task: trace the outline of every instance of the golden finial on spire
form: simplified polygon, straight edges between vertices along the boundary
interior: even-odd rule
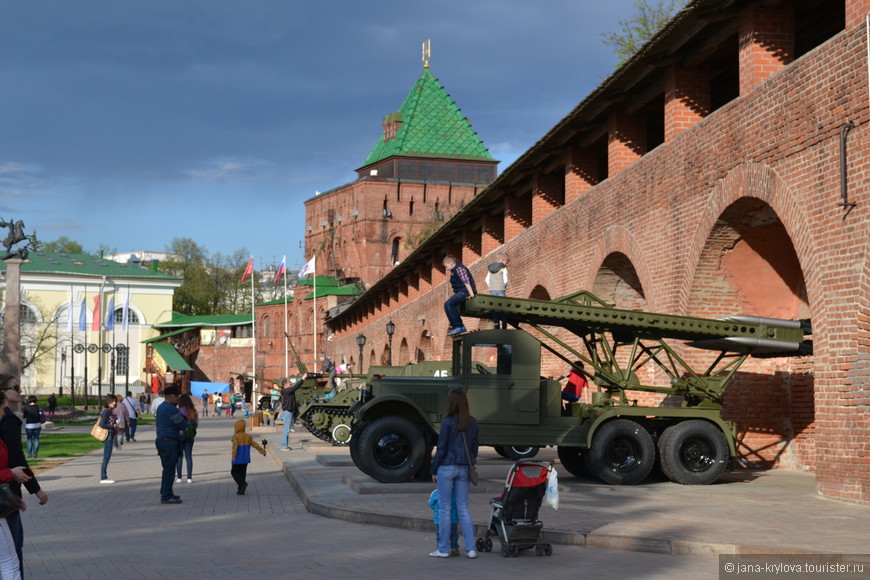
[[[424,68],[429,69],[429,59],[431,55],[431,39],[428,39],[422,43],[422,57]]]

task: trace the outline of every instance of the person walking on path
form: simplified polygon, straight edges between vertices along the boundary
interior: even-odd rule
[[[231,476],[238,486],[237,495],[245,495],[245,491],[248,485],[246,481],[246,477],[247,467],[251,460],[250,448],[253,446],[265,457],[266,453],[265,448],[260,446],[251,435],[245,432],[245,419],[240,419],[235,421],[234,428],[234,434],[232,438]]]
[[[21,444],[21,429],[22,423],[7,404],[17,404],[21,401],[20,387],[17,377],[7,374],[0,374],[0,391],[5,394],[7,405],[2,409],[3,413],[0,423],[0,437],[7,448],[9,459],[9,468],[13,469],[20,467],[29,468]],[[24,533],[20,510],[6,518],[12,535],[19,564],[19,569],[23,572],[23,555]],[[24,481],[16,481],[11,484],[12,490],[17,496],[21,497],[21,483],[23,483],[28,492],[37,496],[39,505],[44,505],[48,500],[48,494],[41,488],[36,476]]]
[[[282,380],[282,388],[280,392],[280,396],[282,409],[281,418],[283,422],[281,449],[283,451],[289,450],[289,433],[294,431],[293,426],[294,419],[298,412],[298,404],[295,397],[295,391],[299,389],[308,375],[306,373],[296,381],[291,388],[290,381],[286,378]]]
[[[116,482],[108,478],[107,471],[107,467],[112,454],[113,448],[115,441],[118,436],[118,416],[113,412],[118,403],[115,395],[109,394],[105,396],[102,412],[101,410],[99,426],[108,431],[108,435],[104,443],[102,464],[101,462],[100,484],[112,484]]]
[[[452,256],[446,256],[443,261],[444,267],[450,272],[449,283],[453,293],[444,304],[444,309],[451,329],[448,335],[456,335],[467,331],[463,324],[459,311],[459,306],[467,300],[476,294],[476,286],[473,278],[468,268],[460,263]]]
[[[209,403],[209,394],[207,390],[204,390],[201,396],[202,413],[203,417],[208,417]]]
[[[157,397],[154,397],[151,404],[151,412],[156,418],[156,414],[158,407],[165,401],[164,394],[165,396],[165,391],[161,389],[158,393]]]
[[[176,477],[176,483],[181,483],[182,469],[182,463],[186,458],[187,466],[187,483],[192,483],[192,452],[198,424],[198,414],[195,408],[192,398],[186,394],[180,395],[178,409],[187,421],[187,425],[183,434],[181,442],[181,450],[177,462]]]
[[[127,391],[126,397],[122,402],[127,411],[128,419],[128,429],[125,430],[125,439],[127,442],[136,441],[135,436],[137,430],[138,420],[142,412],[139,404],[133,396],[131,391]]]
[[[57,405],[57,398],[55,394],[51,393],[47,400],[48,410],[49,414],[54,415],[56,411]]]
[[[442,421],[439,434],[436,453],[432,460],[433,481],[437,484],[439,507],[438,549],[428,555],[433,557],[446,558],[450,556],[449,548],[451,509],[454,497],[467,556],[471,558],[476,558],[475,542],[473,524],[468,507],[469,479],[469,469],[476,461],[478,450],[478,426],[476,420],[470,414],[466,393],[458,388],[448,393],[446,415]]]
[[[37,399],[33,394],[27,397],[28,404],[22,410],[22,414],[26,435],[26,444],[27,458],[37,458],[38,454],[42,424],[46,417],[37,403]]]
[[[155,421],[156,437],[155,443],[161,462],[162,469],[160,495],[162,504],[182,504],[181,498],[173,494],[173,481],[178,461],[181,443],[181,435],[186,428],[187,421],[176,406],[181,393],[180,388],[173,385],[164,390],[165,401],[156,409],[156,417]]]
[[[116,418],[116,423],[117,435],[114,440],[116,448],[120,449],[124,441],[124,434],[129,433],[129,417],[127,409],[125,405],[123,405],[123,398],[119,395],[112,395],[116,400],[116,404],[113,408],[113,412]]]

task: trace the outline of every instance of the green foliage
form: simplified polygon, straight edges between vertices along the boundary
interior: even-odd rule
[[[175,291],[172,309],[186,315],[195,315],[232,314],[250,311],[250,291],[247,286],[243,287],[239,283],[250,256],[248,251],[242,248],[229,255],[217,253],[213,255],[190,238],[174,238],[166,250],[170,256],[160,264],[161,271],[183,278],[182,285]],[[260,299],[260,291],[257,287],[256,301]]]
[[[641,46],[666,25],[676,12],[686,4],[687,0],[658,0],[654,1],[635,0],[634,4],[636,12],[630,19],[619,21],[620,30],[616,32],[602,33],[604,44],[613,47],[620,64],[624,63],[639,50]]]
[[[78,242],[72,240],[66,236],[62,235],[54,241],[42,242],[39,247],[39,252],[52,253],[57,253],[80,254],[84,252],[82,245]]]

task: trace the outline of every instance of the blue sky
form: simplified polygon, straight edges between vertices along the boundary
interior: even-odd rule
[[[288,268],[301,267],[305,199],[351,181],[380,134],[382,116],[397,109],[422,71],[421,42],[432,38],[431,68],[504,169],[612,72],[616,59],[600,37],[633,13],[629,0],[605,3],[582,0],[443,0],[436,3],[384,0],[373,2],[286,0],[41,0],[37,2],[4,2],[0,13],[0,218],[21,220],[44,241],[67,236],[93,251],[102,243],[119,251],[164,250],[173,237],[191,237],[209,251],[228,254],[245,247],[262,268],[288,255]]]

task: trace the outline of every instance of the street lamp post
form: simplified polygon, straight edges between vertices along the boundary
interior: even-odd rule
[[[364,373],[363,372],[363,350],[366,343],[366,338],[364,334],[359,334],[356,339],[359,349],[359,364],[360,374]]]
[[[393,335],[395,331],[395,324],[390,320],[386,325],[386,332],[388,336],[389,350],[388,365],[392,366],[392,343]]]

